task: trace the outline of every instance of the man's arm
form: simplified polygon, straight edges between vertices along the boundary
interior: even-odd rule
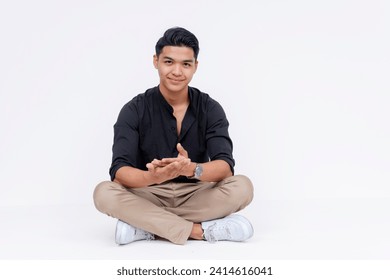
[[[143,187],[154,184],[154,183],[151,177],[149,176],[148,171],[141,170],[133,167],[128,166],[124,166],[120,168],[119,168],[116,173],[113,181],[122,185],[126,187],[132,187],[136,188],[139,187]]]
[[[187,151],[178,143],[177,148],[179,153],[177,158],[165,158],[161,160],[156,159],[146,165],[148,169],[147,171],[128,166],[123,166],[116,172],[114,181],[123,185],[131,188],[144,187],[155,184],[159,184],[175,178],[179,176],[185,176],[189,177],[193,176],[196,165],[196,163],[190,161]],[[199,179],[203,181],[216,182],[220,181],[228,177],[233,175],[229,164],[223,160],[216,160],[205,163],[202,163],[203,171],[202,175]]]
[[[173,161],[169,162],[161,163],[161,161],[156,159],[146,165],[148,169],[147,171],[142,170],[132,167],[128,166],[124,166],[118,169],[115,175],[114,181],[123,185],[131,188],[144,187],[155,184],[159,184],[169,180],[171,180],[188,172],[187,169],[191,163],[189,159],[184,157],[178,157]]]
[[[224,179],[233,175],[230,166],[226,161],[222,160],[214,160],[206,163],[201,163],[203,170],[202,175],[199,179],[202,181],[214,182],[218,182]],[[158,167],[163,167],[169,164],[175,163],[181,159],[188,159],[188,155],[187,151],[181,146],[180,142],[177,147],[179,154],[177,158],[166,158],[159,161],[156,160],[151,163]],[[179,175],[190,177],[194,175],[194,171],[196,166],[196,162],[191,162],[187,165],[183,165],[181,170],[178,169]]]
[[[216,182],[218,182],[224,179],[233,175],[231,171],[230,166],[226,161],[222,160],[216,160],[205,163],[202,164],[203,170],[202,176],[200,178],[201,181]],[[193,174],[193,170],[192,173]]]

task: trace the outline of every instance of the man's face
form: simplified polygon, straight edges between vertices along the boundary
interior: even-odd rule
[[[160,78],[160,90],[165,93],[179,93],[187,89],[188,85],[192,79],[193,76],[196,71],[198,63],[194,56],[193,48],[186,47],[170,46],[165,46],[159,56],[154,55],[154,66],[158,71]]]

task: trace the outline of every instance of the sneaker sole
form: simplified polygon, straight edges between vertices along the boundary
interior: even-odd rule
[[[231,220],[240,224],[242,229],[243,229],[244,233],[243,237],[238,239],[230,240],[233,241],[244,241],[252,237],[254,232],[252,224],[249,221],[249,220],[242,216],[238,215],[232,215],[229,217],[227,217]]]

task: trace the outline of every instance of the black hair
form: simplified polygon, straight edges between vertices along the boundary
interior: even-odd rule
[[[199,51],[199,44],[198,40],[194,34],[187,30],[183,28],[179,27],[174,27],[165,31],[164,35],[157,41],[155,48],[157,57],[161,54],[162,50],[165,46],[183,46],[188,47],[193,49],[195,59],[197,59]]]

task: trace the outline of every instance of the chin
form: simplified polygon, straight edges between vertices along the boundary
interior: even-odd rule
[[[188,85],[187,84],[185,85],[171,85],[165,86],[166,89],[172,92],[179,92],[184,90],[187,89]]]

